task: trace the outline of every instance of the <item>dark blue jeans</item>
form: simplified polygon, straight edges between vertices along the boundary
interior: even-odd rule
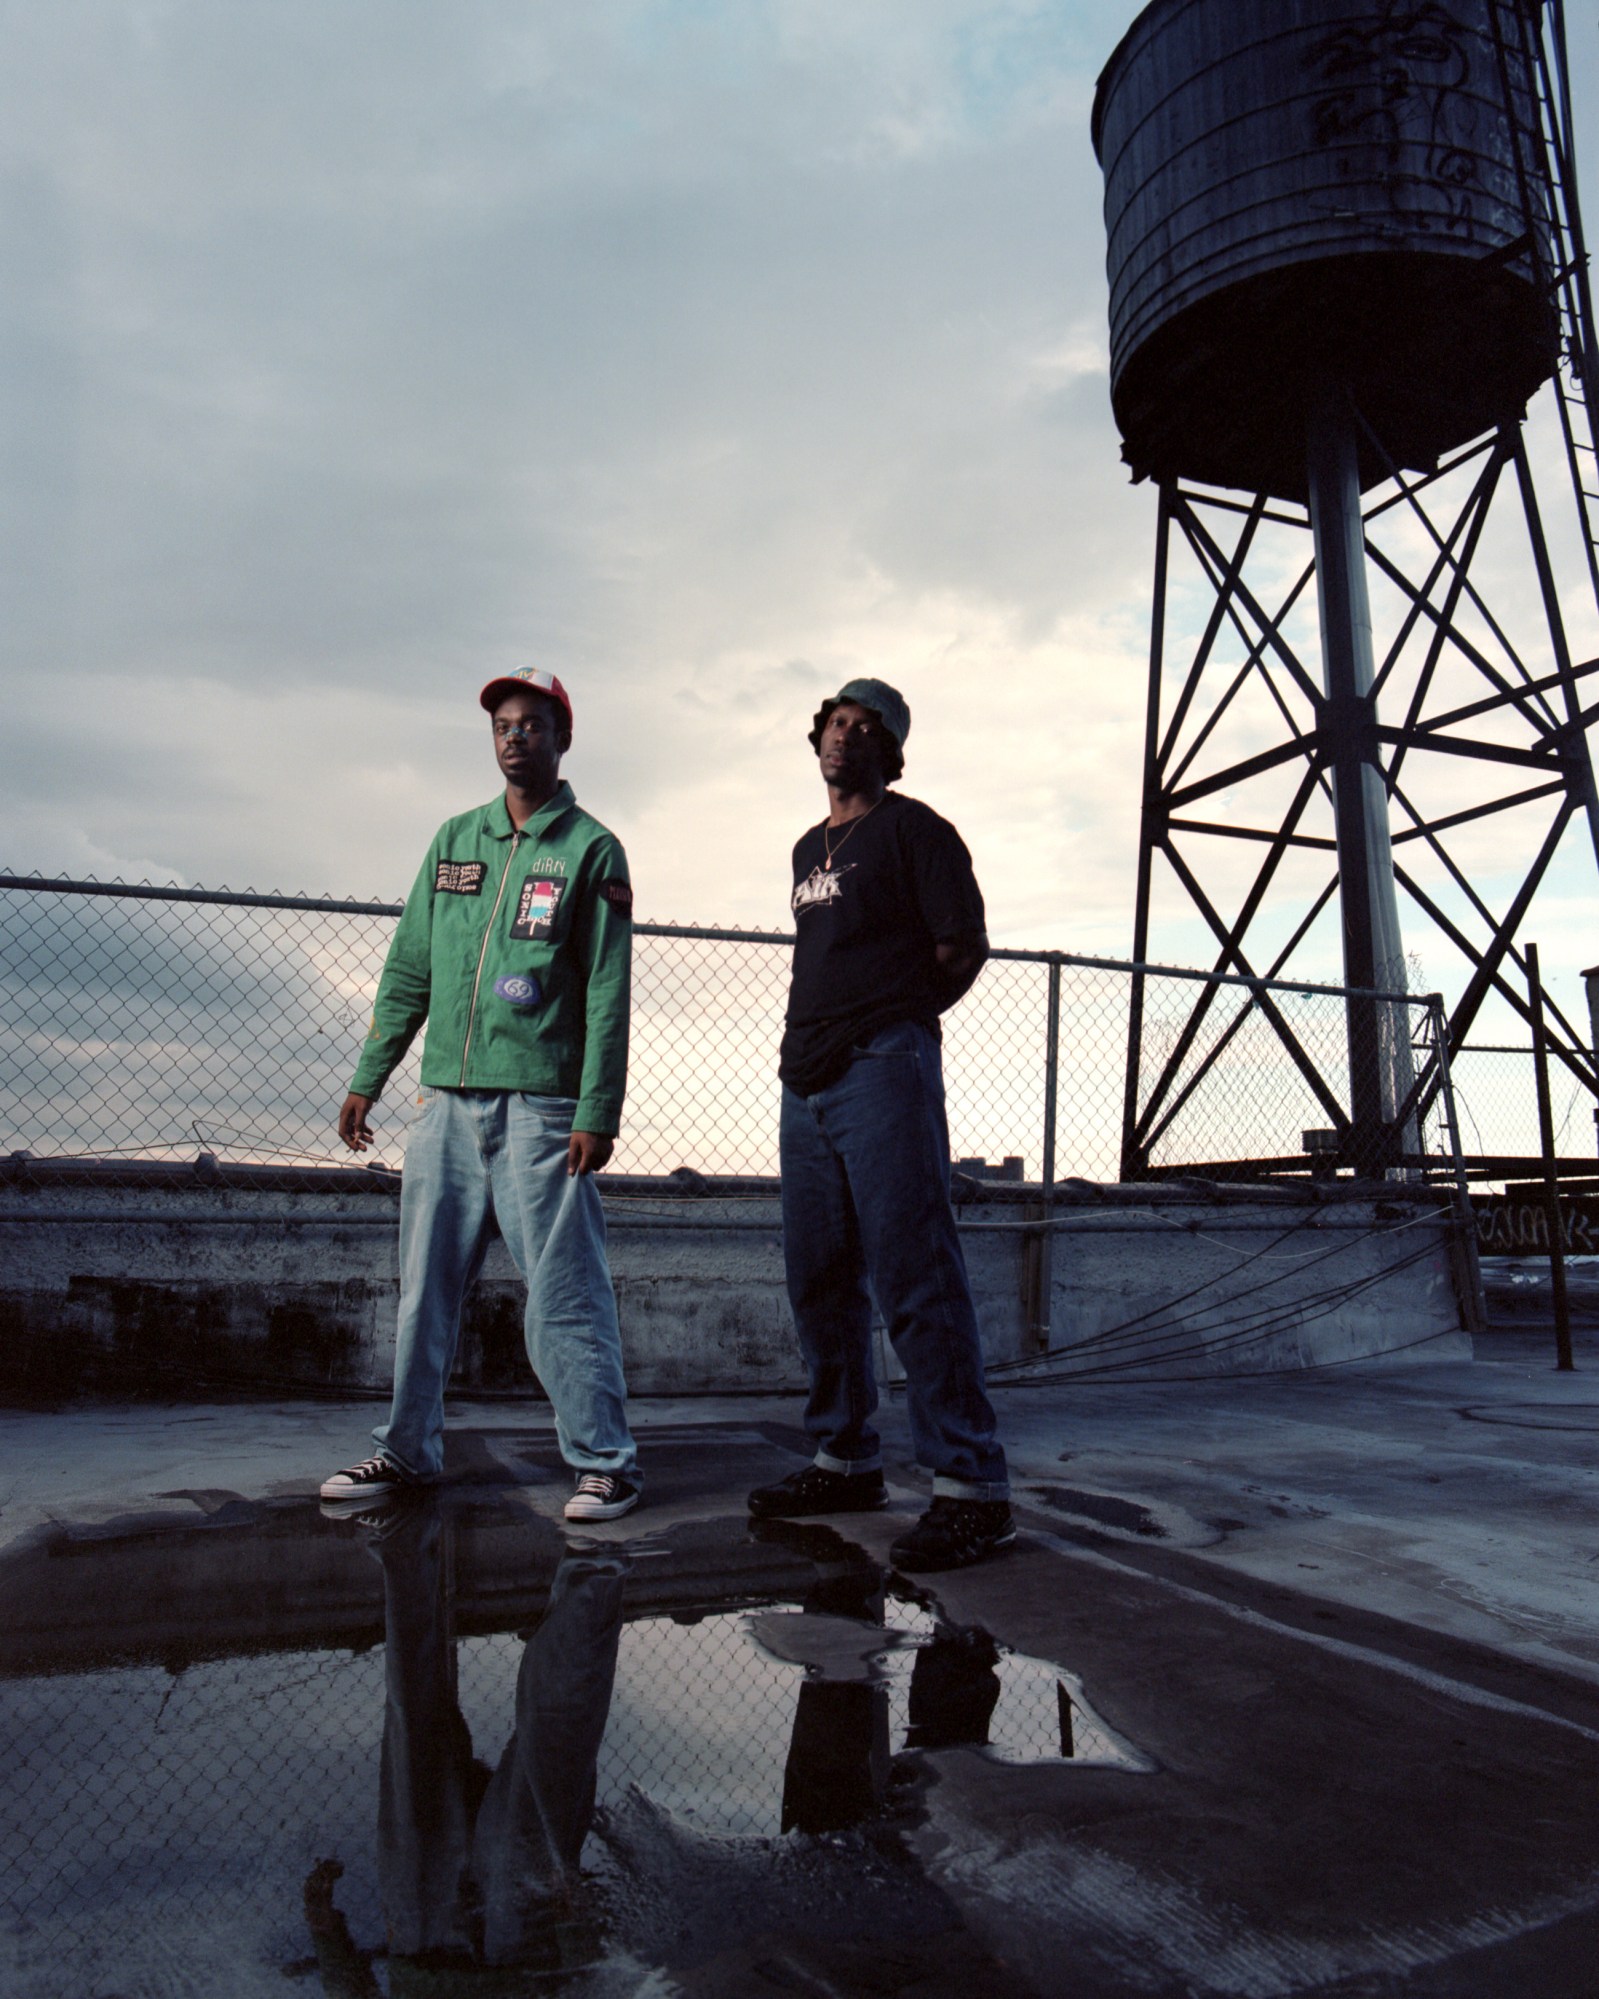
[[[949,1149],[939,1045],[927,1028],[907,1022],[881,1030],[854,1058],[845,1076],[809,1098],[783,1088],[781,1120],[782,1211],[788,1293],[811,1383],[805,1425],[817,1444],[816,1464],[848,1475],[880,1468],[879,1437],[871,1421],[878,1399],[871,1349],[873,1299],[906,1373],[911,1440],[917,1461],[933,1472],[935,1493],[986,1501],[1008,1496],[1006,1465],[986,1391],[975,1311],[949,1198]]]

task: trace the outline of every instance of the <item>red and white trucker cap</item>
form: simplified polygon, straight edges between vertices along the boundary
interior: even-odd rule
[[[573,714],[571,701],[560,679],[552,673],[530,667],[520,667],[510,674],[494,678],[481,690],[480,705],[490,714],[509,695],[519,692],[536,692],[552,698],[564,712],[568,732],[573,731]]]

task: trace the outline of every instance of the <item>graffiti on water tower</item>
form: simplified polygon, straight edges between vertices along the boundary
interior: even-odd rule
[[[1429,219],[1453,234],[1471,235],[1475,196],[1481,192],[1482,149],[1478,139],[1482,105],[1470,87],[1474,36],[1443,6],[1388,0],[1363,21],[1347,23],[1312,43],[1303,62],[1320,87],[1311,100],[1311,136],[1320,147],[1359,147],[1367,156],[1359,169],[1352,162],[1345,171],[1369,176],[1371,147],[1380,147],[1392,205],[1406,208],[1412,222]]]

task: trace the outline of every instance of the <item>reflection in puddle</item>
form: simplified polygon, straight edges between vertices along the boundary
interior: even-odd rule
[[[631,1785],[704,1830],[737,1835],[773,1835],[782,1831],[782,1797],[798,1698],[804,1693],[829,1712],[843,1738],[856,1689],[851,1676],[796,1659],[779,1636],[783,1625],[808,1626],[818,1621],[802,1612],[709,1613],[685,1630],[658,1619],[624,1628],[611,1723],[600,1758],[600,1802],[611,1802]],[[1051,1663],[996,1649],[984,1634],[954,1635],[933,1610],[890,1597],[883,1606],[882,1624],[865,1636],[866,1656],[876,1662],[866,1690],[881,1700],[884,1744],[896,1752],[973,1745],[1007,1763],[1059,1762],[1064,1755],[1084,1764],[1146,1771],[1150,1763],[1094,1715],[1075,1679]],[[506,1640],[481,1641],[492,1664],[462,1661],[463,1706],[469,1681],[503,1685]],[[872,1807],[865,1802],[851,1815],[841,1802],[836,1824],[848,1824]]]
[[[878,1567],[824,1530],[759,1549],[736,1535],[718,1549],[563,1545],[548,1525],[500,1521],[499,1569],[441,1502],[393,1508],[368,1528],[282,1517],[274,1573],[288,1595],[321,1555],[358,1558],[325,1621],[351,1620],[350,1594],[382,1594],[381,1644],[315,1643],[297,1606],[264,1595],[258,1629],[233,1631],[234,1655],[63,1671],[66,1659],[6,1661],[0,1717],[9,1752],[0,1786],[0,1990],[34,1999],[102,1999],[128,1992],[284,1992],[284,1974],[342,1999],[420,1992],[547,1990],[547,1977],[589,1965],[584,1990],[605,1991],[601,1954],[620,1979],[628,1956],[619,1906],[653,1867],[662,1882],[781,1866],[785,1833],[885,1836],[921,1753],[967,1744],[996,1759],[1148,1766],[1094,1717],[1070,1676],[945,1621],[930,1598],[888,1594]],[[907,1878],[883,1887],[907,1928],[934,1934],[957,1920]],[[102,1540],[77,1583],[115,1608],[116,1542]],[[578,1863],[586,1855],[609,1883],[600,1896]],[[101,1657],[140,1649],[107,1632]],[[789,1869],[787,1895],[822,1893]],[[293,1649],[270,1649],[286,1623]]]

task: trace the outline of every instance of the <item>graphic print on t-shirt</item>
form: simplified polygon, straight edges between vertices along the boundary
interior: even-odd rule
[[[784,1083],[805,1096],[823,1089],[847,1071],[857,1049],[884,1027],[914,1020],[936,1033],[947,995],[937,972],[937,945],[983,933],[984,909],[967,850],[957,830],[924,804],[890,791],[872,812],[847,829],[848,848],[835,850],[832,870],[825,867],[832,830],[826,823],[811,826],[796,842],[788,881],[795,943],[779,1068]]]
[[[565,891],[566,882],[530,874],[523,883],[510,935],[519,939],[549,938],[560,901]]]
[[[819,866],[813,868],[809,876],[795,887],[792,898],[792,910],[797,913],[807,908],[836,901],[842,893],[842,877],[852,871],[854,863],[830,872]]]

